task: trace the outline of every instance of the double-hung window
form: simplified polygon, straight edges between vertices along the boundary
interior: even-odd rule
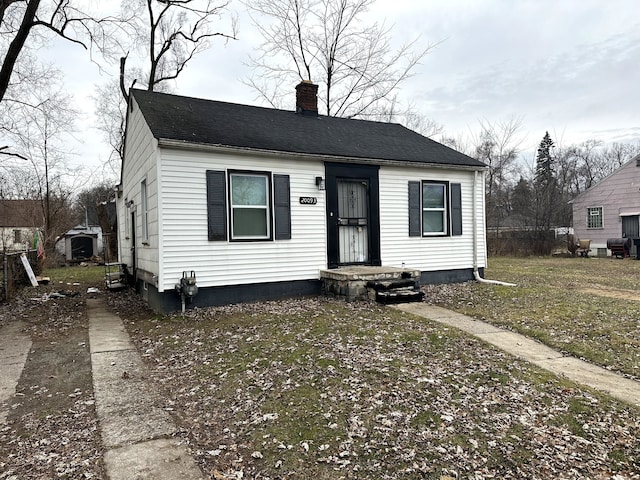
[[[410,237],[462,236],[463,232],[462,227],[462,192],[460,183],[451,183],[444,181],[408,181],[408,209],[409,213],[408,232]]]
[[[231,238],[235,240],[245,240],[269,239],[271,235],[270,228],[270,194],[269,190],[270,178],[269,174],[249,173],[230,173],[230,184]]]
[[[447,184],[443,183],[429,182],[422,182],[422,231],[423,235],[446,235],[448,222],[447,219]]]
[[[603,228],[603,207],[587,207],[587,229],[594,229]]]
[[[206,170],[207,220],[208,240],[213,241],[275,241],[291,239],[291,211],[289,175],[257,171],[242,171]]]

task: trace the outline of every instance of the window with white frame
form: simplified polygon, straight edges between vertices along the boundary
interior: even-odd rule
[[[141,182],[141,221],[142,237],[142,241],[144,242],[148,241],[148,234],[149,236],[148,228],[148,199],[147,186],[146,179]]]
[[[587,229],[594,229],[603,228],[603,207],[587,207]]]
[[[422,184],[422,231],[423,235],[446,235],[448,222],[447,219],[447,183],[430,182],[424,181]]]
[[[238,240],[270,239],[271,235],[270,223],[270,194],[269,190],[270,176],[266,173],[243,172],[241,173],[231,173],[229,177],[230,187],[231,239]]]

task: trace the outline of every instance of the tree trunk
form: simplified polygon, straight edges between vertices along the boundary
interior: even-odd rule
[[[4,60],[0,69],[0,102],[4,99],[15,65],[33,26],[33,22],[39,6],[40,0],[29,0],[20,26],[14,38],[8,48]]]

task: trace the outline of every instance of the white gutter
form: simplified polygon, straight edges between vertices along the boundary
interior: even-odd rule
[[[516,286],[516,284],[493,280],[484,279],[480,276],[478,268],[478,248],[477,241],[478,237],[477,216],[477,211],[476,204],[478,183],[477,179],[478,175],[478,171],[474,171],[473,190],[473,201],[472,199],[473,212],[473,273],[475,280],[481,283],[508,286]]]

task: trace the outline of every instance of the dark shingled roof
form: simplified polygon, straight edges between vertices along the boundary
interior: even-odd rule
[[[0,227],[13,227],[17,228],[40,227],[44,227],[44,218],[40,201],[36,200],[22,200],[0,200]]]
[[[155,138],[182,141],[190,143],[215,145],[282,152],[364,159],[373,159],[457,166],[484,167],[483,163],[397,124],[334,117],[302,115],[295,112],[186,97],[142,90],[132,90],[131,94],[138,104]]]

